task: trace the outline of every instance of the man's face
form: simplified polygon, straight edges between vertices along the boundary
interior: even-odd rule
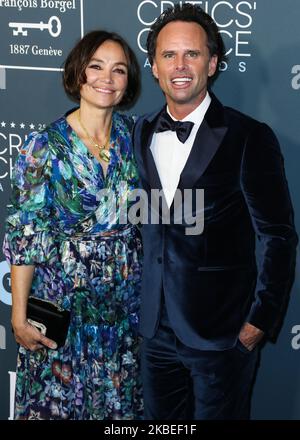
[[[174,21],[167,24],[159,33],[157,39],[156,52],[152,68],[153,74],[158,80],[161,88],[166,95],[166,99],[171,111],[182,106],[186,109],[188,113],[194,110],[202,101],[206,94],[208,77],[215,73],[217,66],[217,56],[210,57],[209,50],[207,46],[207,35],[203,28],[195,22]]]

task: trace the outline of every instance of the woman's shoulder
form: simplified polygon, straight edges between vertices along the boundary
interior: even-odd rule
[[[116,122],[117,126],[125,126],[131,133],[133,128],[133,127],[137,119],[138,118],[134,115],[131,115],[118,112],[115,112],[114,114],[114,118]]]
[[[43,144],[48,142],[49,135],[49,131],[52,130],[56,130],[66,122],[66,118],[63,116],[56,120],[46,125],[42,128],[40,130],[36,130],[29,133],[26,140],[25,144],[32,142],[36,142],[39,144]]]
[[[63,124],[64,117],[62,117],[50,123],[41,129],[37,131],[33,131],[29,133],[24,143],[20,149],[19,154],[19,160],[22,160],[26,162],[30,162],[31,166],[40,166],[47,158],[49,151],[49,132],[52,130],[58,130],[58,127]]]
[[[68,125],[66,115],[64,115],[62,116],[50,123],[45,127],[45,132],[49,133],[48,134],[48,136],[51,131],[61,132],[65,130]]]
[[[27,162],[31,162],[31,165],[36,165],[42,161],[47,154],[48,134],[45,128],[37,131],[30,132],[27,137],[19,152],[19,159],[23,159]]]

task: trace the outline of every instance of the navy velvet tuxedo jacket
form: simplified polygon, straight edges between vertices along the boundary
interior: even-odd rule
[[[293,212],[284,170],[284,164],[277,139],[269,127],[233,109],[223,106],[211,92],[212,101],[198,132],[189,157],[180,178],[178,189],[204,189],[204,231],[199,235],[185,235],[186,225],[174,224],[171,217],[171,224],[143,224],[142,229],[144,252],[144,261],[140,331],[143,336],[150,338],[154,336],[158,323],[163,292],[171,326],[179,339],[188,346],[196,349],[219,350],[230,348],[234,345],[244,322],[248,322],[259,328],[272,338],[278,330],[294,276],[295,257],[297,241],[293,218]],[[141,187],[150,195],[151,188],[162,189],[150,147],[159,112],[139,118],[136,124],[134,134],[134,149],[140,175]],[[260,258],[256,258],[255,247],[256,237],[261,241],[263,250]]]

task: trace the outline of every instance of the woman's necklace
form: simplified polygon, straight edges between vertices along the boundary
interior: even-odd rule
[[[110,160],[110,153],[109,148],[111,129],[112,125],[112,121],[111,121],[107,136],[104,143],[102,145],[97,143],[94,138],[90,135],[85,127],[82,122],[80,116],[80,111],[76,112],[76,113],[78,121],[81,127],[90,141],[93,145],[95,147],[99,150],[99,158],[108,163]]]

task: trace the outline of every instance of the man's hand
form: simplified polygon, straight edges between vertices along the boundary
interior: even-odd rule
[[[256,327],[249,323],[245,323],[240,332],[239,337],[241,343],[251,352],[263,337],[264,336],[264,332]]]

